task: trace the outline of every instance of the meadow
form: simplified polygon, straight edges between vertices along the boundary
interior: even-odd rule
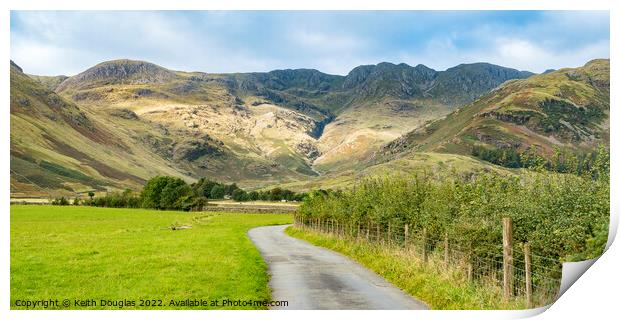
[[[120,209],[73,206],[34,206],[12,205],[11,213],[11,309],[24,309],[16,304],[16,300],[27,300],[70,299],[70,309],[121,309],[119,303],[101,307],[100,300],[118,301],[133,300],[139,304],[141,300],[155,300],[152,306],[123,306],[122,309],[194,309],[190,307],[168,305],[170,300],[183,301],[187,299],[221,300],[266,300],[270,298],[267,267],[257,250],[247,236],[247,231],[256,226],[292,223],[291,215],[275,214],[195,213],[133,209]],[[96,301],[97,305],[80,307],[74,305],[75,299]],[[200,308],[232,308],[220,306],[201,306]]]

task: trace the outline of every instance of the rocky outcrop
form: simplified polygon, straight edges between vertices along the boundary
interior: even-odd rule
[[[504,139],[478,131],[476,131],[475,134],[476,138],[480,141],[494,146],[499,149],[517,149],[521,146],[521,142],[517,141],[511,141]]]
[[[307,159],[311,162],[312,162],[316,159],[321,155],[321,153],[314,142],[306,140],[306,141],[299,142],[295,147],[296,151],[301,154]]]
[[[176,77],[175,73],[169,70],[148,62],[128,60],[116,60],[101,63],[77,75],[71,77],[62,82],[58,87],[57,91],[61,92],[69,88],[87,88],[95,84],[134,84],[161,83],[172,80]]]
[[[384,62],[376,65],[367,65],[354,68],[345,78],[342,88],[355,91],[355,99],[362,99],[366,97],[377,97],[386,96],[403,99],[422,98],[435,100],[449,106],[455,106],[470,102],[508,80],[530,77],[532,73],[485,63],[462,64],[444,71],[436,71],[423,65],[413,67],[403,63],[397,65]]]
[[[531,116],[530,114],[522,113],[518,114],[506,113],[494,111],[492,111],[481,114],[482,117],[493,118],[501,121],[514,123],[520,125],[522,125],[526,123],[530,120]]]
[[[222,143],[205,134],[200,136],[183,140],[175,144],[172,150],[172,158],[176,161],[184,160],[189,161],[193,161],[205,156],[217,156],[223,154]]]
[[[137,120],[138,118],[137,114],[134,112],[128,109],[124,108],[120,109],[115,109],[110,112],[110,115],[121,118],[129,120]]]

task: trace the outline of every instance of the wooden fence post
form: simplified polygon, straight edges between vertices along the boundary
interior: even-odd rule
[[[367,222],[366,237],[366,241],[369,242],[370,240],[370,221]]]
[[[449,244],[448,235],[449,234],[445,233],[444,240],[444,263],[446,268],[448,268],[449,262]]]
[[[531,248],[529,243],[525,243],[524,246],[525,276],[526,288],[526,292],[527,308],[533,308],[532,297],[532,280],[531,273],[532,275],[531,264]]]
[[[360,240],[361,225],[359,221],[357,223],[357,232],[356,236],[357,240]]]
[[[390,245],[392,244],[392,233],[391,222],[388,222],[387,240],[387,244]]]
[[[377,236],[377,242],[379,242],[380,241],[383,245],[383,239],[381,237],[380,225],[378,222],[376,226]]]
[[[408,236],[409,231],[408,228],[409,225],[407,224],[405,224],[404,235],[404,247],[407,248]]]
[[[512,220],[509,216],[502,219],[503,233],[503,289],[504,300],[508,301],[512,297],[513,293],[514,278],[513,259],[513,246]]]
[[[427,231],[425,226],[422,231],[422,254],[424,263],[427,263],[428,259],[427,244]]]

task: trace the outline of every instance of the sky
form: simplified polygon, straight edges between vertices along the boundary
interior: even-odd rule
[[[539,73],[549,69],[580,66],[595,58],[610,58],[610,24],[608,11],[118,11],[11,11],[11,59],[28,73],[42,75],[74,75],[100,62],[123,58],[149,61],[173,70],[200,71],[211,73],[268,71],[276,69],[313,68],[327,73],[345,75],[356,66],[381,62],[404,63],[414,66],[420,63],[440,71],[462,63],[485,62]]]

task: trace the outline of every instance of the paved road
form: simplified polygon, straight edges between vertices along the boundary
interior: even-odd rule
[[[288,226],[269,226],[254,228],[249,231],[250,239],[255,243],[269,267],[271,278],[270,282],[273,300],[286,300],[290,303],[286,309],[429,309],[425,304],[411,297],[379,276],[349,259],[333,251],[315,246],[301,240],[290,237],[282,231]]]

